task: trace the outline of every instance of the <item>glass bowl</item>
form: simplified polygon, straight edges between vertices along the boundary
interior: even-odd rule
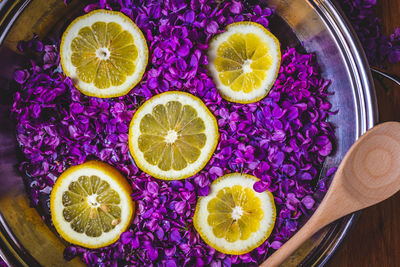
[[[10,116],[10,108],[12,101],[12,93],[8,88],[15,69],[23,59],[17,50],[18,40],[30,40],[36,32],[41,38],[61,35],[62,31],[69,22],[80,13],[85,4],[81,1],[73,1],[67,6],[60,0],[3,0],[0,4],[0,81],[0,125],[0,170],[2,174],[0,178],[0,256],[9,264],[15,266],[79,266],[84,264],[77,257],[70,262],[63,260],[63,253],[66,243],[60,239],[56,233],[45,224],[36,209],[32,208],[25,192],[23,181],[16,167],[19,157],[15,135],[15,125]],[[374,87],[368,65],[358,39],[336,7],[328,0],[268,0],[269,4],[277,9],[279,17],[271,23],[271,30],[284,43],[290,46],[296,46],[301,42],[306,51],[315,53],[322,70],[323,76],[331,81],[330,91],[334,92],[330,99],[334,109],[340,111],[329,119],[336,127],[337,145],[335,154],[326,159],[320,172],[320,179],[325,178],[326,171],[331,167],[338,165],[346,152],[359,136],[374,125],[377,120],[377,110]],[[286,261],[284,265],[323,266],[338,247],[358,215],[353,214],[331,224],[316,234],[300,248]]]

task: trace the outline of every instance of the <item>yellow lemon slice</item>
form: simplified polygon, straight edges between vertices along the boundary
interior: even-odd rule
[[[60,49],[61,63],[64,73],[72,79],[77,89],[86,95],[104,98],[122,96],[128,93],[141,80],[146,68],[148,61],[148,49],[145,38],[140,30],[132,20],[123,14],[119,12],[104,10],[97,10],[89,13],[74,20],[69,26],[63,34]]]
[[[130,151],[138,167],[154,177],[164,180],[170,180],[183,179],[192,176],[203,168],[207,163],[211,157],[216,147],[219,138],[218,127],[216,119],[202,101],[196,97],[187,93],[175,91],[171,91],[154,96],[143,104],[136,112],[131,122],[129,132],[129,143]]]
[[[228,25],[225,32],[218,35],[211,40],[208,51],[209,65],[209,71],[222,97],[228,101],[242,103],[251,103],[259,101],[266,96],[276,80],[279,70],[281,59],[280,45],[277,38],[260,24],[252,22],[239,22]]]
[[[198,199],[193,221],[195,228],[206,243],[215,249],[225,254],[240,255],[247,253],[258,247],[268,238],[272,231],[275,223],[276,212],[273,195],[269,192],[257,193],[253,188],[254,183],[258,181],[256,177],[249,175],[237,173],[233,173],[220,177],[211,184],[209,195]]]
[[[131,192],[131,187],[124,177],[115,169],[107,164],[96,161],[92,161],[79,165],[70,167],[65,171],[58,178],[52,190],[50,200],[50,206],[52,221],[58,233],[67,241],[74,244],[89,248],[97,248],[106,246],[113,243],[119,239],[120,234],[126,230],[130,224],[135,209],[135,205],[130,196]]]

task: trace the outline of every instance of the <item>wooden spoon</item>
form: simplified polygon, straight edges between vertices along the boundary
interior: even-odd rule
[[[313,215],[301,229],[289,240],[266,260],[261,266],[266,267],[274,267],[279,265],[299,247],[304,242],[320,229],[330,223],[346,215],[356,211],[376,204],[388,198],[400,190],[400,122],[388,122],[379,125],[373,128],[363,135],[350,149],[345,156],[338,169],[326,195]]]

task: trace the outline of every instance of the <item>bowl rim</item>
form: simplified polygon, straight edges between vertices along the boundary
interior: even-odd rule
[[[368,62],[360,41],[357,36],[356,33],[338,5],[329,0],[304,0],[314,9],[325,24],[343,53],[343,57],[349,68],[351,76],[352,82],[357,88],[357,110],[359,117],[356,135],[359,137],[378,122],[378,108],[376,94],[372,76]],[[313,249],[305,259],[300,264],[300,266],[324,266],[341,246],[346,236],[349,232],[359,216],[360,212],[356,212],[341,219],[331,224],[329,230],[319,245]],[[16,239],[6,224],[5,220],[0,220],[0,256],[4,261],[12,266],[16,265],[38,266],[37,262],[25,252],[23,247]],[[3,0],[0,4],[0,46],[2,45],[9,31],[18,17],[19,17],[32,0]]]
[[[310,5],[319,15],[326,25],[330,32],[334,37],[337,43],[341,48],[345,60],[351,73],[352,83],[358,88],[356,97],[357,97],[358,127],[355,134],[359,137],[376,124],[379,117],[376,93],[370,67],[365,52],[357,35],[351,24],[337,3],[330,0],[306,0]],[[325,236],[319,245],[313,249],[307,257],[301,262],[300,266],[324,266],[335,254],[358,219],[361,212],[359,211],[346,216],[330,225],[330,229]]]

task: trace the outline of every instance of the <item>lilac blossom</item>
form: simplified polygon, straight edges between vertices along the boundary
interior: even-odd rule
[[[107,247],[94,250],[70,245],[63,254],[67,260],[79,255],[88,266],[146,265],[171,266],[228,266],[242,264],[257,265],[278,248],[298,229],[300,222],[309,216],[315,204],[314,192],[326,190],[323,185],[313,187],[325,158],[334,151],[335,144],[334,129],[326,120],[332,114],[328,91],[329,81],[322,79],[314,54],[300,54],[293,48],[282,48],[282,63],[276,83],[268,96],[256,103],[245,105],[229,102],[222,99],[207,71],[208,60],[206,54],[209,40],[232,22],[247,20],[257,22],[267,27],[274,12],[263,1],[259,4],[244,4],[240,1],[182,1],[178,0],[150,1],[109,0],[87,5],[85,12],[100,8],[119,10],[131,18],[143,31],[149,46],[149,64],[141,82],[126,96],[109,99],[92,98],[81,94],[61,71],[57,43],[42,43],[36,35],[30,42],[21,42],[19,47],[30,59],[27,66],[16,71],[14,77],[17,88],[12,111],[17,122],[16,131],[21,150],[25,158],[18,167],[24,174],[33,205],[38,206],[42,200],[48,197],[55,180],[69,166],[79,164],[91,159],[99,159],[115,167],[126,176],[133,188],[132,199],[136,201],[137,210],[133,223],[117,242]],[[144,101],[155,95],[168,90],[186,91],[202,99],[218,120],[220,141],[214,154],[203,170],[188,179],[180,181],[160,181],[139,170],[130,156],[128,146],[128,127],[135,111]],[[270,238],[252,252],[239,256],[226,255],[216,251],[204,242],[194,228],[192,219],[198,196],[207,196],[211,182],[223,175],[232,172],[249,173],[261,179],[253,188],[259,192],[268,190],[273,193],[277,207],[277,221]]]
[[[377,4],[377,0],[336,0],[336,1],[350,21],[362,44],[370,64],[380,66],[387,60],[391,63],[395,63],[400,62],[400,28],[397,28],[391,36],[385,36],[382,32],[382,27],[381,20],[374,15],[374,8]]]

